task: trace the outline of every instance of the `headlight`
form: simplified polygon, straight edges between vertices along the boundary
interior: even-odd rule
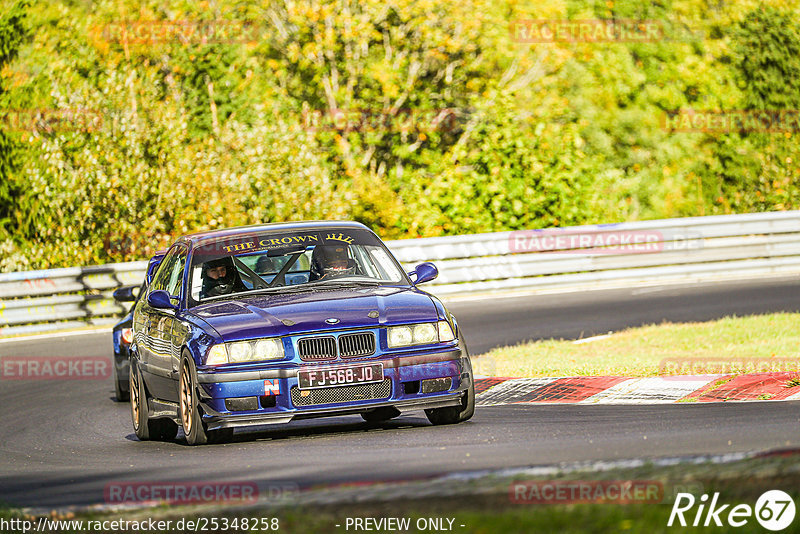
[[[417,325],[413,329],[413,339],[415,344],[428,344],[438,342],[438,335],[436,327],[434,324],[426,323]]]
[[[209,351],[206,363],[209,365],[218,365],[228,363],[239,363],[243,362],[273,360],[282,359],[284,355],[283,343],[281,338],[265,338],[255,340],[235,342],[213,346]]]
[[[430,344],[440,342],[455,340],[452,330],[446,320],[439,323],[424,323],[413,325],[390,327],[387,330],[387,340],[389,348],[394,348],[413,345]]]
[[[280,338],[269,338],[259,340],[254,343],[254,355],[256,360],[269,360],[280,359],[284,357],[283,343]]]
[[[228,353],[225,344],[219,344],[213,346],[209,349],[206,361],[206,365],[219,365],[228,363]]]
[[[388,345],[390,348],[406,346],[413,344],[413,336],[411,327],[405,326],[400,326],[398,327],[391,327],[387,329],[388,337]]]
[[[125,344],[129,345],[132,343],[133,339],[133,332],[132,328],[123,328],[121,331],[121,339]]]
[[[248,340],[244,342],[239,342],[228,344],[230,363],[250,361],[253,360],[254,352],[252,345]]]
[[[452,328],[447,321],[438,321],[437,326],[438,334],[440,342],[449,342],[455,340],[455,336]]]

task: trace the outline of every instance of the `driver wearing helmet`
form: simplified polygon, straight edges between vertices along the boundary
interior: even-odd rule
[[[212,261],[204,262],[202,270],[202,279],[203,283],[200,297],[203,298],[224,295],[246,290],[239,277],[230,257],[224,257]]]
[[[348,257],[348,245],[344,244],[338,244],[334,245],[317,245],[312,252],[311,263],[311,269],[312,279],[317,280],[330,279],[336,277],[355,274],[355,262]]]

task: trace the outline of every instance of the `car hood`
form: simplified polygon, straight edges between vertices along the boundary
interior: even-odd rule
[[[337,330],[360,327],[365,328],[396,324],[420,322],[432,322],[438,320],[437,309],[429,295],[412,287],[407,288],[389,287],[378,287],[335,289],[319,289],[301,293],[254,295],[203,304],[191,309],[192,313],[214,328],[225,342],[264,336],[279,336],[310,332]],[[338,319],[336,324],[327,323],[328,319]]]

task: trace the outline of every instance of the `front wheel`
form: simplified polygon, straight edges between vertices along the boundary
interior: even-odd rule
[[[467,391],[462,394],[461,405],[441,408],[426,409],[425,413],[429,421],[434,425],[456,424],[468,420],[474,415],[475,403],[474,385],[470,379],[470,385]]]
[[[168,441],[177,437],[178,427],[171,419],[150,419],[146,390],[140,371],[132,362],[129,374],[129,386],[131,413],[135,434],[140,440],[145,441],[151,440]]]
[[[219,443],[230,440],[233,435],[233,429],[220,429],[211,431],[207,430],[207,426],[202,420],[202,416],[198,407],[198,400],[195,367],[190,359],[185,358],[181,367],[179,386],[179,413],[187,443],[191,445],[200,445],[210,443]]]

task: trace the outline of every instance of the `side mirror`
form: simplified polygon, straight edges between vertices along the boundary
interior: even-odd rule
[[[416,274],[415,285],[433,280],[438,277],[438,269],[433,263],[425,262],[416,266],[415,270],[408,274],[411,275]]]
[[[151,307],[159,309],[178,309],[171,301],[170,296],[166,291],[162,290],[156,290],[148,294],[147,301]]]
[[[136,300],[137,296],[136,292],[140,286],[124,286],[115,290],[112,295],[115,300],[119,302],[132,302]]]

